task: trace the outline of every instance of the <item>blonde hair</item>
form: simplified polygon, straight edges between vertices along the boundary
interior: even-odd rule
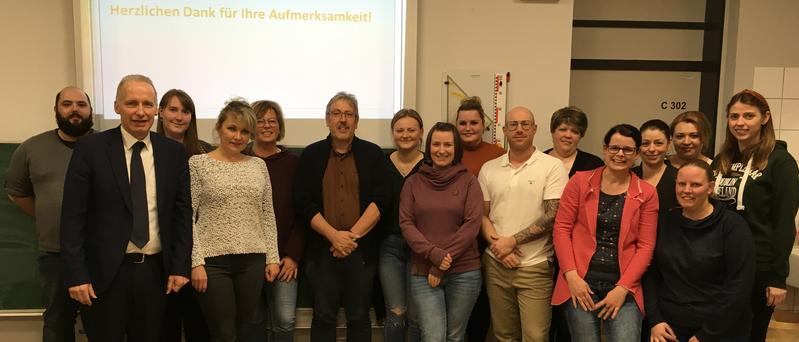
[[[225,120],[232,118],[244,124],[245,126],[251,134],[255,134],[256,120],[254,111],[247,101],[241,98],[235,98],[226,102],[226,105],[221,110],[215,125],[216,130],[219,130],[222,126]]]

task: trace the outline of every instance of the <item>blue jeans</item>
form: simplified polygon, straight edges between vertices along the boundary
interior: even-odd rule
[[[79,306],[78,302],[71,299],[67,290],[60,281],[61,275],[61,262],[59,253],[44,253],[38,257],[38,262],[42,291],[42,300],[45,310],[43,317],[44,324],[43,329],[43,341],[47,342],[52,341],[66,341],[71,342],[75,340],[74,332],[75,330],[75,324]]]
[[[271,283],[265,283],[267,300],[269,306],[269,310],[272,330],[272,341],[281,342],[289,342],[293,341],[298,285],[297,279],[289,281],[282,281],[276,280]]]
[[[409,282],[408,277],[410,269],[410,251],[403,237],[398,234],[389,234],[382,242],[380,248],[378,270],[387,311],[384,326],[384,342],[406,342],[406,320],[407,322],[407,337],[409,342],[415,342],[420,340],[418,326],[415,317],[410,309],[408,301]]]
[[[603,320],[597,316],[599,311],[585,311],[578,305],[576,309],[570,300],[560,306],[565,314],[572,340],[583,342],[600,342],[600,325],[604,324],[604,330],[607,341],[622,342],[639,342],[641,338],[642,316],[632,295],[628,295],[623,305],[619,310],[615,319]],[[592,299],[595,303],[601,300],[615,287],[614,283],[585,280],[593,291]]]
[[[451,274],[445,274],[438,287],[433,288],[429,285],[427,276],[412,276],[410,281],[412,305],[416,309],[422,341],[437,342],[445,341],[458,342],[464,339],[467,324],[473,307],[481,290],[482,278],[481,271],[478,269],[466,272]]]
[[[286,282],[276,280],[271,283],[265,282],[262,289],[260,301],[252,322],[241,337],[236,341],[240,342],[253,342],[274,341],[281,342],[294,340],[293,336],[294,332],[296,307],[298,288],[298,283],[296,279]],[[268,321],[271,321],[271,329],[269,329]]]

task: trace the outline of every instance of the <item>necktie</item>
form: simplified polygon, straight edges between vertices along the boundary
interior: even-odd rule
[[[143,248],[149,240],[149,220],[144,169],[140,153],[145,146],[144,142],[139,141],[134,144],[131,158],[130,167],[131,176],[130,179],[130,184],[133,214],[133,225],[130,239],[137,248]]]

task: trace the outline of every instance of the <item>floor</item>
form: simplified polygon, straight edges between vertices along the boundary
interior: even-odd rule
[[[786,311],[776,311],[769,326],[769,331],[767,337],[767,341],[772,342],[794,342],[799,340],[799,313]]]
[[[41,341],[41,317],[0,317],[0,340],[4,341],[31,342]],[[781,311],[777,311],[771,321],[767,340],[770,342],[794,342],[799,341],[799,312]],[[302,327],[296,331],[295,341],[309,341],[309,329],[306,327]],[[374,328],[373,341],[377,342],[382,341],[382,336],[380,328]],[[340,329],[340,337],[339,342],[345,340],[344,335],[344,329]],[[85,336],[80,336],[78,342],[86,342]]]

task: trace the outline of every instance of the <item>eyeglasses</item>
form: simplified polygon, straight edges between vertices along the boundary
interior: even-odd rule
[[[637,150],[636,148],[627,146],[609,145],[605,145],[605,149],[610,153],[615,155],[616,153],[617,155],[619,151],[622,151],[624,155],[629,156],[634,154]]]
[[[272,126],[276,126],[278,125],[278,121],[274,119],[270,119],[266,120],[262,119],[260,119],[256,121],[256,125],[257,127]]]
[[[508,121],[505,126],[508,129],[512,131],[517,129],[519,127],[523,128],[522,129],[522,130],[527,131],[531,129],[533,125],[533,122],[529,120],[526,120],[522,121]]]
[[[329,115],[337,119],[342,118],[350,119],[355,117],[355,114],[352,112],[345,112],[337,111],[333,111],[329,113]]]

